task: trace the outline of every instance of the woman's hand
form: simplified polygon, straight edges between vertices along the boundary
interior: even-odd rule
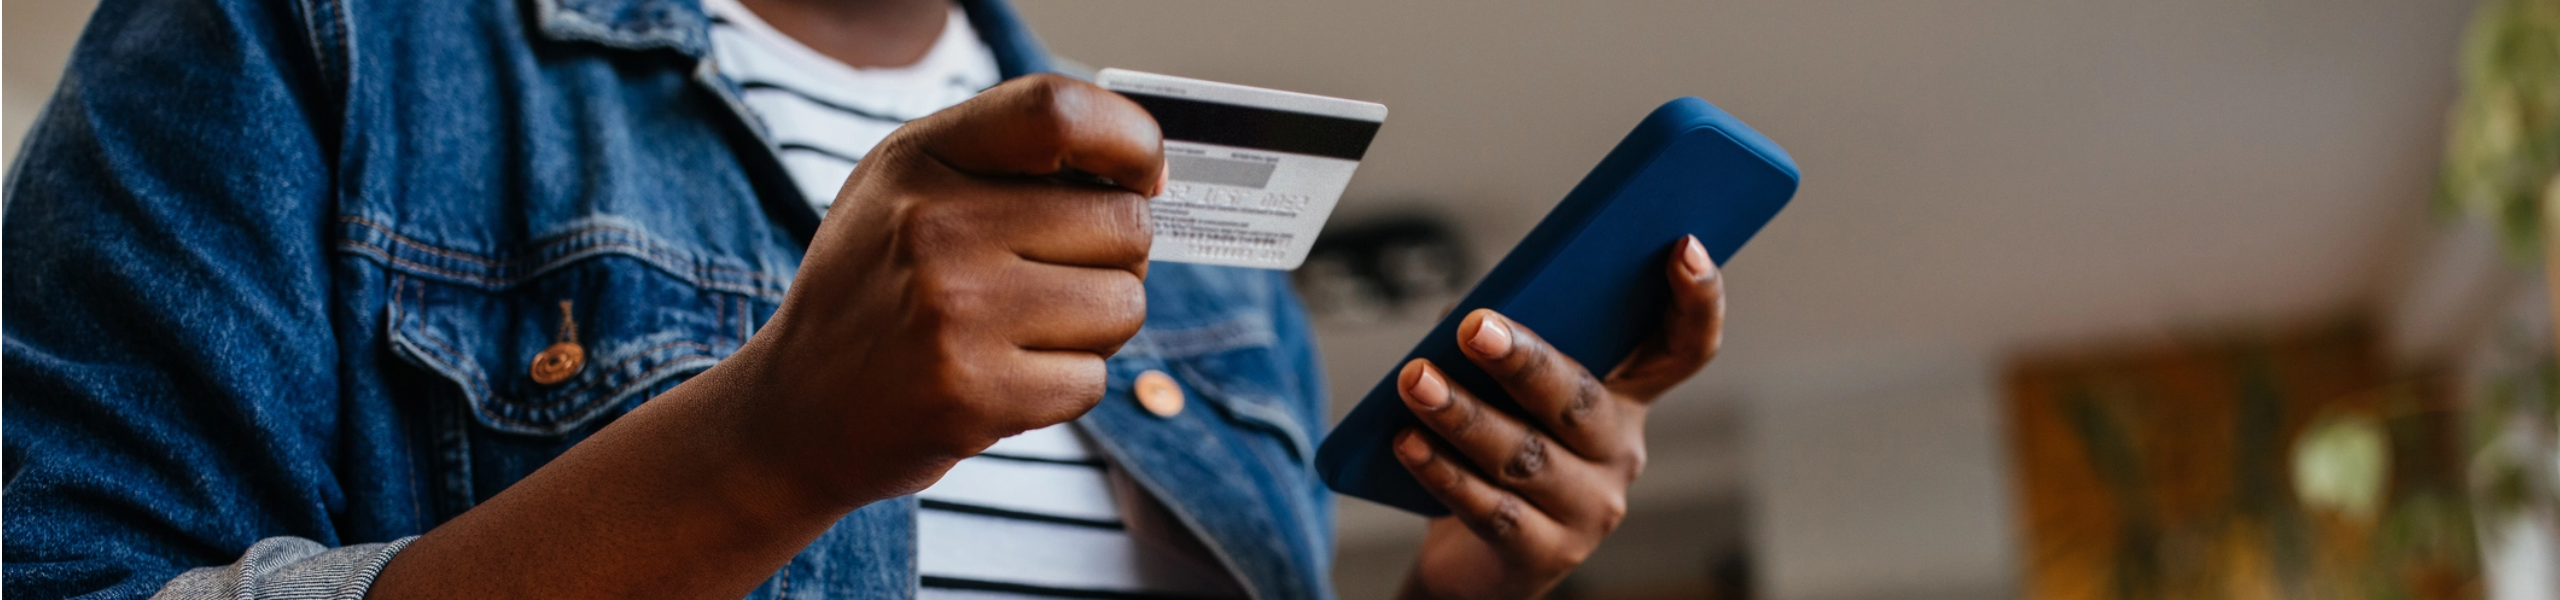
[[[744,368],[753,387],[737,394],[745,433],[761,457],[830,508],[842,510],[924,489],[960,460],[1007,436],[1075,419],[1099,401],[1108,382],[1104,361],[1139,330],[1145,318],[1144,277],[1151,240],[1147,200],[1165,185],[1161,139],[1154,119],[1133,101],[1085,82],[1051,74],[1018,78],[900,129],[880,143],[843,186],[779,310],[752,341],[720,369]],[[1072,171],[1118,183],[1096,185],[1055,177]]]
[[[1652,401],[1705,366],[1719,345],[1724,305],[1720,275],[1695,237],[1682,239],[1667,270],[1674,295],[1664,329],[1605,378],[1599,378],[1519,324],[1485,309],[1470,314],[1457,332],[1464,351],[1534,418],[1528,423],[1485,404],[1467,390],[1453,387],[1444,373],[1424,359],[1407,364],[1398,378],[1401,396],[1429,430],[1403,431],[1394,443],[1397,456],[1454,515],[1432,520],[1419,559],[1401,595],[1407,598],[1531,598],[1544,594],[1582,562],[1617,525],[1626,511],[1626,490],[1644,467],[1643,423]]]

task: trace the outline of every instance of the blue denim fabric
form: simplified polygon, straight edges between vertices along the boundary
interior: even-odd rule
[[[707,55],[707,18],[691,0],[539,0],[457,3],[320,0],[106,0],[80,41],[61,88],[33,128],[8,177],[5,222],[5,584],[12,598],[144,598],[187,569],[231,564],[264,538],[305,538],[318,546],[271,541],[274,556],[326,555],[316,548],[388,542],[422,533],[484,501],[627,411],[734,352],[776,308],[817,221]],[[1150,272],[1147,328],[1111,362],[1110,397],[1077,424],[1193,528],[1259,599],[1328,598],[1331,502],[1308,465],[1323,423],[1321,386],[1304,315],[1279,273],[1159,263]],[[901,498],[858,509],[756,591],[756,598],[907,598],[916,589],[914,500]],[[1003,5],[963,2],[1009,76],[1048,70],[1052,61]],[[1155,417],[1130,401],[1130,380],[1148,369],[1171,373],[1197,401],[1174,417]],[[531,380],[531,357],[563,337],[564,301],[587,366],[556,385]]]

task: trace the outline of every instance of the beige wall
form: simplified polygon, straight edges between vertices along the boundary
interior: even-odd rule
[[[37,86],[12,82],[0,82],[0,145],[0,165],[14,161],[17,146],[32,121],[43,105],[43,97],[32,93],[19,93],[7,90],[26,89],[50,89],[51,86]]]
[[[0,18],[0,106],[0,164],[7,164],[14,157],[20,140],[54,88],[78,32],[96,5],[95,0],[20,0],[7,4]]]
[[[1895,374],[1774,392],[1754,402],[1746,449],[1751,458],[1747,492],[1754,508],[1754,542],[1765,562],[1764,597],[1811,600],[1986,599],[2014,597],[2019,543],[2010,514],[2009,476],[1996,364],[1989,357],[1950,356],[1930,364],[1867,365]]]
[[[2320,312],[2371,303],[2406,270],[2400,258],[2418,242],[2454,39],[2469,2],[2436,0],[2045,2],[2026,0],[1393,3],[1368,0],[1173,3],[1115,0],[1021,0],[1023,11],[1058,49],[1084,61],[1378,100],[1394,110],[1342,213],[1380,213],[1412,200],[1454,214],[1487,260],[1505,250],[1644,110],[1675,95],[1698,94],[1739,115],[1793,151],[1808,177],[1796,204],[1731,267],[1734,321],[1721,362],[1659,411],[1652,435],[1664,446],[1635,509],[1679,522],[1718,502],[1743,503],[1743,532],[1760,547],[1763,589],[1775,598],[2005,597],[2014,560],[1988,375],[2007,347]],[[7,4],[0,120],[8,153],[47,94],[89,1],[21,0]],[[1322,332],[1337,397],[1363,391],[1428,323],[1417,319]],[[1389,586],[1415,522],[1347,500],[1345,591]],[[1604,554],[1591,571],[1619,581],[1646,581],[1682,563]],[[1681,553],[1680,536],[1629,536],[1610,553]]]

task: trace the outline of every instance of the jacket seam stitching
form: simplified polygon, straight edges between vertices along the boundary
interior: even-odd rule
[[[629,228],[604,225],[592,225],[569,231],[539,237],[529,241],[531,245],[542,247],[564,244],[569,240],[582,236],[606,233],[619,233],[644,240],[634,242],[607,242],[630,245],[647,255],[666,255],[667,259],[685,263],[695,268],[718,273],[727,273],[762,282],[784,281],[784,279],[753,270],[706,263],[699,260],[681,256],[672,256],[680,253],[645,241],[648,236],[645,232]],[[500,258],[454,250],[426,243],[404,235],[388,226],[361,216],[347,215],[339,218],[344,221],[378,231],[403,246],[412,246],[434,255],[475,263],[494,269],[521,269],[519,265],[539,259],[522,257]]]
[[[494,290],[511,288],[573,262],[598,254],[621,254],[652,263],[657,262],[646,256],[638,255],[634,252],[608,252],[612,250],[642,250],[631,245],[618,243],[594,245],[562,259],[544,263],[524,277],[499,278],[421,263],[393,255],[390,249],[356,240],[341,240],[338,245],[343,250],[380,260],[391,266],[421,274],[453,279],[468,284]],[[778,297],[775,293],[757,287],[708,280],[683,274],[672,274],[688,284],[707,289],[769,298]]]
[[[645,233],[624,227],[590,226],[574,231],[537,238],[533,244],[547,248],[530,257],[495,258],[458,251],[420,242],[364,217],[350,215],[340,217],[340,221],[376,231],[401,248],[409,248],[435,256],[471,263],[493,271],[524,271],[525,275],[510,277],[472,273],[408,261],[390,255],[386,247],[362,241],[342,238],[341,245],[357,245],[381,251],[383,260],[398,262],[407,267],[428,270],[490,287],[508,287],[578,259],[595,250],[621,250],[645,261],[675,263],[661,267],[694,285],[734,290],[757,296],[771,296],[789,280],[753,270],[708,263],[647,241]],[[640,239],[629,241],[607,241],[581,245],[565,243],[579,236],[623,234]],[[719,282],[704,275],[737,277],[746,280],[747,284]],[[576,250],[558,251],[547,247],[570,245]],[[546,259],[540,255],[554,253],[560,256]]]

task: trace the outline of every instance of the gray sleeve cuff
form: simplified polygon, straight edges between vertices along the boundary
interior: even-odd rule
[[[235,564],[189,570],[170,581],[153,596],[154,600],[361,600],[381,571],[394,555],[417,538],[413,535],[390,542],[327,548],[307,538],[273,537],[257,541]]]

